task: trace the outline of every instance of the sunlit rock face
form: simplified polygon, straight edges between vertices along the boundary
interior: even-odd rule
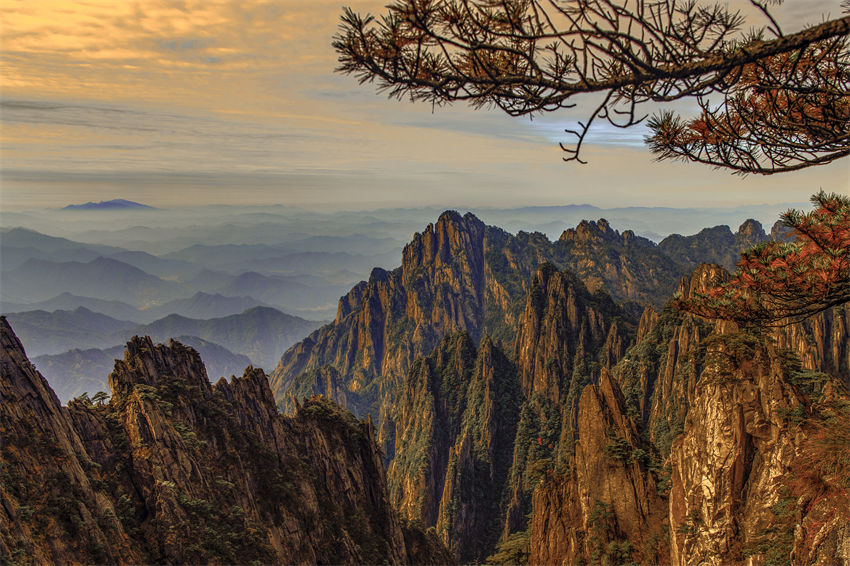
[[[79,399],[62,408],[44,380],[28,361],[17,338],[3,318],[0,328],[2,459],[4,479],[0,492],[5,519],[0,527],[0,549],[15,561],[35,558],[46,563],[239,563],[257,561],[264,563],[430,563],[452,561],[436,538],[401,522],[389,503],[385,473],[370,422],[359,421],[330,401],[318,398],[299,404],[295,417],[280,416],[263,371],[248,367],[242,377],[210,385],[198,353],[176,342],[160,346],[147,338],[133,338],[109,378],[112,396],[108,403]]]

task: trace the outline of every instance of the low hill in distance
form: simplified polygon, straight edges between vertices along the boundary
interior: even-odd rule
[[[108,349],[135,336],[149,336],[160,341],[186,336],[226,348],[228,355],[236,354],[245,357],[237,363],[238,374],[247,365],[273,368],[287,349],[319,327],[323,322],[303,319],[266,306],[249,306],[257,302],[247,297],[227,297],[199,294],[182,304],[171,305],[189,311],[194,304],[203,311],[205,302],[236,308],[241,304],[251,307],[237,314],[203,319],[170,314],[147,324],[113,318],[82,307],[70,310],[12,312],[7,315],[8,320],[19,328],[19,337],[33,357],[63,354],[71,350]],[[77,360],[79,372],[98,375],[84,367],[83,360]],[[213,359],[215,367],[232,367],[235,362],[219,363]],[[194,347],[195,343],[187,339],[186,343]],[[205,343],[199,350],[211,347]]]
[[[58,310],[51,312],[40,310],[10,313],[6,316],[18,329],[18,335],[32,357],[48,354],[57,354],[72,349],[102,348],[119,343],[114,338],[115,334],[127,332],[138,326],[135,322],[117,319],[95,312],[83,307],[79,307],[73,310]]]
[[[286,314],[276,309],[267,307],[254,307],[239,314],[205,320],[195,319],[173,314],[147,325],[139,326],[123,332],[115,338],[128,339],[134,335],[149,336],[154,340],[163,341],[173,337],[185,335],[196,336],[223,346],[231,351],[246,355],[256,367],[274,368],[282,355],[288,348],[321,326],[322,322],[309,320]]]
[[[37,259],[30,259],[15,269],[2,272],[2,290],[4,299],[15,302],[30,302],[48,299],[64,292],[85,296],[93,295],[106,300],[117,300],[141,306],[155,300],[178,298],[182,294],[180,285],[171,281],[166,281],[118,260],[103,257],[99,257],[89,262],[56,262]],[[23,301],[18,297],[27,297]]]
[[[62,210],[109,210],[146,209],[155,210],[154,207],[136,202],[123,199],[112,199],[112,200],[96,202],[89,202],[81,204],[71,204],[62,208]]]
[[[144,322],[154,321],[172,314],[180,315],[188,318],[201,319],[221,318],[226,316],[240,314],[254,307],[272,307],[269,305],[250,296],[226,296],[218,293],[212,294],[199,291],[190,297],[167,302],[161,305],[153,306],[140,311]]]
[[[122,301],[108,300],[75,295],[66,291],[52,298],[32,303],[17,303],[0,300],[0,313],[17,313],[40,310],[50,312],[59,310],[68,311],[73,311],[80,307],[108,316],[114,319],[143,323],[158,318],[156,316],[150,319],[145,318],[137,308]]]

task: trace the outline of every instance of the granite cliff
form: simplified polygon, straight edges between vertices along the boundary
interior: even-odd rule
[[[452,560],[435,538],[401,520],[390,504],[384,470],[370,421],[359,421],[326,398],[307,399],[291,418],[280,416],[263,371],[249,367],[241,377],[210,384],[198,353],[180,344],[156,345],[148,338],[133,338],[109,377],[112,399],[76,400],[63,408],[43,378],[27,360],[24,349],[3,317],[0,321],[0,370],[0,428],[2,433],[0,499],[0,552],[10,563],[251,563],[432,563]]]
[[[846,430],[850,397],[846,375],[820,372],[821,367],[836,367],[835,355],[848,345],[842,330],[847,311],[839,308],[803,325],[783,329],[774,336],[749,332],[724,322],[710,323],[664,308],[660,314],[648,308],[641,321],[637,342],[610,372],[603,371],[597,383],[584,388],[579,404],[575,458],[565,473],[548,475],[534,491],[528,540],[530,563],[559,563],[786,564],[846,564],[850,559],[850,516],[847,512],[846,487],[850,481],[850,446]],[[728,276],[719,266],[702,266],[682,282],[679,292],[685,294],[712,285]],[[788,336],[807,335],[810,348],[788,349],[781,344]],[[817,348],[808,328],[826,325],[834,329]]]
[[[137,337],[110,376],[112,400],[76,401],[62,409],[9,330],[3,332],[3,461],[2,509],[10,526],[0,531],[0,550],[46,560],[152,562],[484,562],[498,564],[850,564],[850,334],[850,307],[843,305],[798,324],[772,329],[740,328],[731,323],[697,318],[674,309],[667,301],[725,282],[730,264],[740,249],[768,239],[758,222],[747,220],[736,233],[723,226],[656,244],[604,222],[583,222],[553,243],[541,234],[512,234],[449,211],[411,240],[397,270],[378,269],[339,300],[336,319],[287,351],[268,383],[262,371],[249,368],[241,378],[209,384],[197,353],[176,343],[164,347]],[[44,480],[62,488],[41,493],[33,487]],[[361,422],[338,405],[369,418]],[[33,448],[23,440],[42,437]]]
[[[583,222],[553,243],[540,234],[510,234],[482,224],[473,215],[444,214],[406,247],[401,267],[393,271],[376,270],[340,301],[336,320],[287,352],[271,378],[273,390],[288,413],[306,396],[322,392],[357,412],[374,414],[386,462],[392,503],[406,519],[434,529],[459,560],[501,563],[690,563],[691,555],[710,562],[746,561],[759,566],[809,556],[822,562],[847,560],[847,515],[828,512],[823,493],[834,503],[843,497],[841,473],[832,472],[828,484],[795,485],[792,471],[819,458],[823,451],[807,437],[812,431],[835,442],[834,420],[845,418],[839,408],[848,398],[848,308],[835,309],[801,324],[753,334],[726,323],[702,320],[679,312],[665,304],[669,298],[714,286],[729,277],[723,266],[700,263],[711,259],[730,266],[740,250],[769,238],[758,223],[748,219],[735,234],[725,226],[687,237],[672,237],[659,247],[631,233],[614,231],[606,221]],[[769,534],[782,531],[783,546],[769,546]],[[834,467],[847,471],[845,450]],[[712,498],[699,496],[700,486],[710,486]]]

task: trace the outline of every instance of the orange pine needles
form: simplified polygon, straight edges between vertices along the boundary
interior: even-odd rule
[[[830,308],[850,301],[850,198],[836,194],[827,194],[822,191],[811,198],[816,210],[806,214],[795,210],[787,211],[782,218],[785,224],[793,229],[795,240],[790,242],[771,241],[748,250],[742,254],[736,275],[725,284],[687,299],[678,298],[673,303],[680,309],[707,318],[732,320],[747,326],[757,325],[772,326],[794,323]]]

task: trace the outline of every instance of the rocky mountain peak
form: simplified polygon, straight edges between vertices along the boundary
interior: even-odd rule
[[[743,251],[757,245],[770,239],[765,232],[760,222],[753,219],[747,219],[740,226],[735,236],[735,242],[737,251]]]
[[[722,266],[715,264],[700,264],[693,272],[690,276],[686,276],[682,278],[679,286],[678,293],[683,299],[688,299],[694,292],[704,292],[722,284],[729,280],[730,274]]]
[[[128,342],[123,360],[116,360],[114,370],[109,376],[109,385],[114,395],[128,394],[138,384],[156,387],[162,378],[184,380],[188,386],[197,386],[204,397],[208,398],[211,394],[211,387],[207,377],[206,369],[198,353],[193,349],[171,339],[168,345],[154,343],[150,337],[135,336]]]
[[[406,246],[403,252],[403,266],[406,272],[419,266],[438,267],[451,262],[453,258],[460,256],[467,256],[474,250],[482,247],[485,225],[477,217],[470,213],[462,216],[455,211],[445,211],[435,224],[429,224],[423,232],[414,234],[412,241]]]
[[[26,354],[23,345],[11,328],[5,316],[0,316],[0,343],[4,357],[8,356],[14,359],[26,359]]]
[[[786,226],[782,220],[777,220],[773,225],[770,232],[770,236],[773,240],[782,241],[789,241],[794,239],[793,231],[790,227]]]
[[[623,236],[616,230],[611,228],[609,222],[605,219],[600,219],[597,221],[582,220],[574,229],[571,228],[564,231],[559,239],[563,241],[587,242],[593,240],[612,241],[621,240]]]
[[[739,226],[737,234],[740,236],[744,236],[750,238],[756,238],[763,241],[767,236],[760,222],[751,218],[746,220]]]
[[[3,379],[0,383],[0,401],[10,407],[13,400],[26,401],[40,410],[49,411],[53,417],[59,418],[58,411],[53,408],[58,407],[59,403],[58,399],[45,380],[36,370],[28,359],[22,343],[10,326],[5,316],[0,316],[0,369]]]

